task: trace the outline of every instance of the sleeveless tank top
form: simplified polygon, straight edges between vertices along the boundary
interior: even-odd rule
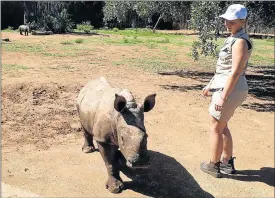
[[[236,40],[240,39],[244,39],[247,41],[248,47],[248,53],[251,53],[253,48],[252,43],[249,39],[249,36],[245,33],[244,29],[242,29],[234,35],[231,36],[226,39],[223,45],[220,50],[218,60],[216,65],[216,69],[213,81],[212,82],[210,88],[218,89],[220,88],[224,88],[225,85],[228,78],[232,71],[232,47]],[[242,72],[237,83],[236,84],[235,89],[242,90],[248,90],[248,87],[247,82],[245,77],[245,73],[248,65],[248,61],[245,67]]]

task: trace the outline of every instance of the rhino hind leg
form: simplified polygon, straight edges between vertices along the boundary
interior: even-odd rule
[[[84,131],[84,145],[82,147],[82,151],[86,153],[91,153],[95,151],[96,150],[94,145],[93,142],[93,136],[86,130],[82,127]]]
[[[118,147],[116,146],[97,142],[99,151],[104,161],[105,165],[107,169],[108,175],[108,179],[106,183],[106,188],[112,193],[120,193],[124,188],[123,180],[121,178],[119,174],[119,168],[117,165],[117,153]]]

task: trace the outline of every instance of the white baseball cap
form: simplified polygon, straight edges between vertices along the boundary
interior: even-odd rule
[[[227,10],[225,14],[221,15],[220,17],[225,19],[228,20],[242,19],[246,19],[247,15],[247,10],[243,5],[239,4],[232,4],[234,5],[230,5]]]

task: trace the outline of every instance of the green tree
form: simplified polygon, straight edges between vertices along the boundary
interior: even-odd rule
[[[169,21],[178,21],[185,15],[189,12],[190,7],[191,3],[190,2],[168,1],[143,1],[129,2],[125,1],[117,2],[118,1],[111,2],[107,1],[105,5],[103,10],[104,14],[104,22],[110,21],[115,19],[119,22],[125,22],[129,16],[136,16],[141,19],[147,22],[151,22],[153,15],[159,15],[158,19],[153,29],[155,30],[160,21],[160,20]]]
[[[260,33],[270,33],[274,34],[275,18],[273,17],[275,14],[275,2],[269,1],[249,1],[242,4],[247,7],[248,11],[248,30],[249,32]]]
[[[216,49],[217,45],[215,42],[217,38],[216,34],[219,30],[221,26],[221,21],[220,23],[219,14],[220,16],[222,10],[219,2],[193,2],[191,6],[191,24],[192,28],[198,31],[198,40],[193,43],[192,53],[192,57],[196,60],[198,60],[200,55],[210,56],[208,55],[215,56],[216,54]]]
[[[113,1],[107,1],[104,6],[103,9],[104,17],[103,21],[104,19],[105,25],[108,21],[117,20],[119,23],[126,22],[130,14],[131,15],[133,11],[133,2],[123,1],[117,1],[111,2]]]
[[[179,22],[181,18],[183,18],[184,15],[189,12],[191,3],[189,2],[185,2],[175,1],[177,2],[169,1],[146,1],[144,2],[136,2],[136,3],[133,8],[135,10],[139,17],[143,19],[148,21],[152,21],[152,16],[156,14],[159,16],[157,21],[153,29],[155,31],[160,21],[160,20],[169,21]]]
[[[71,30],[74,24],[73,24],[67,11],[67,9],[71,2],[64,2],[44,1],[39,1],[35,2],[22,2],[24,7],[24,18],[25,23],[31,24],[35,29],[46,30],[50,30],[54,32],[55,33],[63,33]]]
[[[200,55],[211,56],[216,56],[216,51],[217,45],[215,41],[220,30],[226,30],[223,24],[223,20],[218,17],[225,12],[229,5],[234,4],[243,4],[248,10],[248,24],[247,31],[249,32],[274,33],[275,18],[273,17],[275,13],[275,2],[245,1],[247,2],[239,1],[235,2],[227,1],[223,1],[217,2],[193,2],[191,6],[191,20],[192,28],[198,31],[198,41],[193,42],[192,52],[192,56],[194,60],[198,60]]]

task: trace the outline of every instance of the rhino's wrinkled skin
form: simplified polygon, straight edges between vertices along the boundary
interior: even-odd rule
[[[29,26],[25,25],[20,25],[19,28],[20,33],[22,36],[24,31],[25,36],[28,36],[29,30]]]
[[[115,88],[110,85],[104,77],[102,77],[95,80],[91,81],[81,89],[77,99],[77,103],[76,105],[82,126],[84,130],[85,143],[82,148],[84,152],[93,152],[95,148],[93,143],[93,139],[97,142],[98,148],[106,165],[109,177],[106,186],[110,192],[117,193],[123,189],[123,182],[119,175],[118,162],[118,158],[120,150],[126,161],[127,167],[136,168],[148,167],[149,162],[149,158],[147,155],[147,136],[144,124],[144,112],[148,112],[154,107],[156,94],[153,94],[146,97],[142,105],[138,105],[130,91],[126,89]]]

